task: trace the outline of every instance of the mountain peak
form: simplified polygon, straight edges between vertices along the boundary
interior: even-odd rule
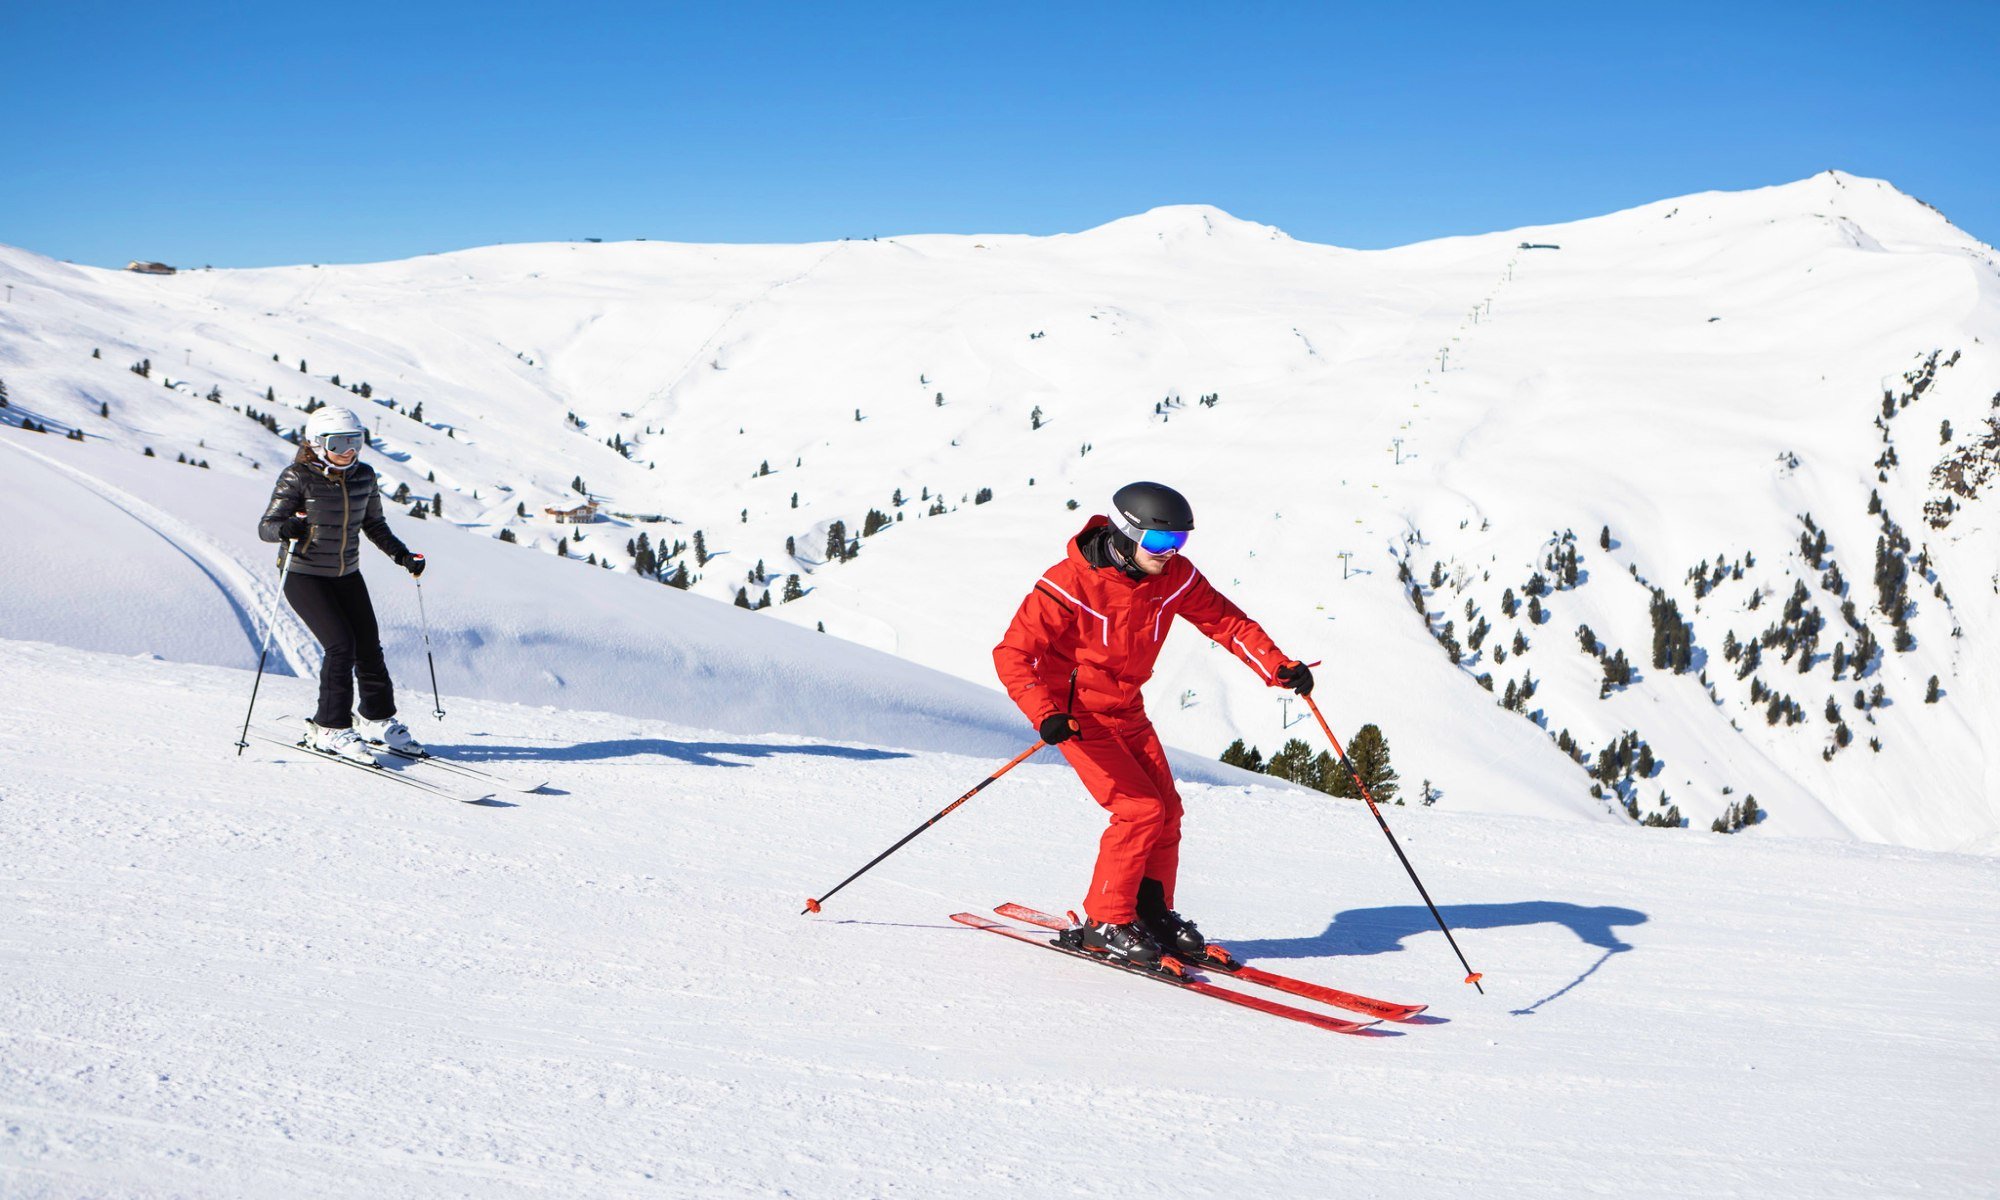
[[[1210,238],[1230,238],[1260,241],[1290,241],[1290,236],[1275,227],[1239,218],[1215,206],[1206,204],[1160,205],[1135,215],[1119,218],[1084,231],[1076,236],[1099,238],[1146,239],[1167,243]]]

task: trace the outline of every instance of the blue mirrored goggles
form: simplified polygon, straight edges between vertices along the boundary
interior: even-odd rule
[[[319,435],[316,440],[320,450],[327,454],[344,454],[358,452],[364,444],[366,437],[364,432],[338,432]]]
[[[1137,538],[1137,545],[1149,554],[1160,556],[1175,554],[1181,551],[1190,536],[1190,531],[1160,530],[1146,530]]]

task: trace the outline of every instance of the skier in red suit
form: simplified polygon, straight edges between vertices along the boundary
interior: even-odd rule
[[[1161,744],[1144,709],[1140,688],[1150,677],[1172,619],[1178,615],[1249,664],[1267,683],[1307,694],[1313,685],[1309,668],[1284,653],[1180,553],[1193,527],[1192,509],[1180,493],[1161,484],[1138,481],[1114,494],[1110,516],[1093,516],[1070,542],[1066,557],[1045,572],[1028,594],[994,653],[997,672],[1008,693],[1048,743],[1058,745],[1093,797],[1110,813],[1085,904],[1081,946],[1143,964],[1156,963],[1162,951],[1199,960],[1206,944],[1194,924],[1173,911],[1182,806]],[[1071,670],[1077,670],[1074,712],[1067,708]]]

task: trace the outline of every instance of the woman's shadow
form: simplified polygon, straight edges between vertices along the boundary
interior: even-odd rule
[[[1605,952],[1580,975],[1554,993],[1512,1013],[1526,1016],[1579,985],[1604,965],[1612,955],[1634,949],[1616,934],[1617,927],[1643,924],[1648,915],[1633,909],[1613,906],[1585,906],[1553,901],[1527,901],[1503,904],[1446,905],[1438,911],[1454,931],[1552,924],[1567,927],[1587,945],[1599,947]],[[1229,949],[1243,959],[1354,956],[1401,952],[1408,938],[1438,929],[1427,907],[1410,905],[1348,910],[1337,914],[1322,933],[1309,937],[1228,942]]]

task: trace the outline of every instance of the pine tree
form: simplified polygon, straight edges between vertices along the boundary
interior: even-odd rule
[[[1313,752],[1308,744],[1296,737],[1286,741],[1279,751],[1272,754],[1265,772],[1275,777],[1311,786],[1316,783],[1316,773],[1313,767]]]
[[[735,605],[740,608],[749,609],[751,605],[745,588],[739,586],[734,602]]]
[[[685,563],[677,563],[674,572],[662,581],[668,585],[680,590],[686,590],[690,585],[690,578]]]
[[[697,566],[705,566],[709,559],[709,553],[706,546],[703,530],[696,530],[693,537],[693,549],[696,560]]]
[[[1246,748],[1244,741],[1239,737],[1232,742],[1221,755],[1220,761],[1226,764],[1261,773],[1265,769],[1260,751],[1253,747]]]
[[[1929,704],[1934,704],[1938,702],[1940,695],[1938,675],[1931,675],[1928,681],[1924,703]]]
[[[1441,629],[1435,635],[1440,644],[1444,647],[1451,662],[1456,665],[1460,662],[1463,656],[1463,650],[1456,638],[1454,631],[1454,622],[1446,621]]]
[[[836,519],[828,525],[825,559],[829,562],[844,561],[848,558],[846,532],[843,520]]]
[[[441,493],[436,493],[433,498],[431,506],[433,511],[436,515],[443,516]]]
[[[1340,796],[1340,785],[1346,774],[1345,770],[1329,752],[1322,750],[1313,758],[1311,786],[1332,796]]]
[[[781,602],[788,603],[802,598],[804,594],[798,574],[791,574],[787,576],[781,597]]]
[[[1348,760],[1368,790],[1378,803],[1392,802],[1398,787],[1398,775],[1391,764],[1389,747],[1379,727],[1373,724],[1365,724],[1356,734],[1349,748]]]
[[[498,540],[509,543],[516,543],[518,539],[511,529],[503,527],[498,534]]]
[[[559,541],[557,550],[558,556],[567,558],[569,555],[569,540],[567,536],[563,536]]]

